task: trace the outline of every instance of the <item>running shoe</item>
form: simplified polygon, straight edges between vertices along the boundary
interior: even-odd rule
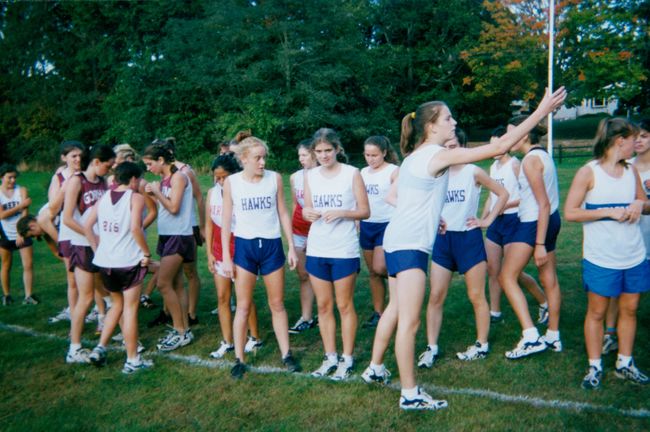
[[[605,334],[604,336],[602,350],[602,355],[606,355],[610,353],[615,352],[618,350],[618,344],[616,335],[610,334]]]
[[[246,353],[250,353],[255,351],[263,346],[263,341],[260,340],[252,336],[248,336],[247,341],[244,348],[244,352]]]
[[[70,321],[70,311],[68,307],[66,307],[56,315],[48,318],[48,322],[49,324],[53,324],[57,323],[61,321]]]
[[[537,322],[538,324],[547,325],[549,317],[549,315],[548,306],[541,306],[541,304],[538,308],[538,318]]]
[[[237,359],[234,366],[232,368],[230,372],[233,379],[242,379],[244,375],[247,370],[247,368],[246,364]]]
[[[140,354],[142,353],[147,350],[140,340],[138,340],[136,350],[137,354]],[[126,350],[126,344],[124,340],[122,338],[121,343],[121,344]]]
[[[289,328],[289,334],[298,334],[303,332],[309,329],[314,328],[316,324],[314,319],[308,321],[303,319],[301,316],[298,321],[294,324],[294,326]]]
[[[191,330],[192,329],[187,329],[183,335],[183,340],[181,344],[181,347],[186,346],[193,342],[194,340],[194,336]]]
[[[463,352],[459,352],[456,354],[458,359],[466,361],[471,361],[481,359],[483,359],[487,357],[489,351],[488,344],[483,347],[479,341],[476,341],[474,345],[469,346],[467,350]]]
[[[14,301],[11,295],[3,295],[2,298],[2,304],[3,306],[7,306],[14,303]]]
[[[96,346],[89,355],[88,357],[91,363],[95,366],[100,367],[106,364],[107,353],[105,348],[100,346]]]
[[[381,315],[377,312],[375,311],[363,325],[363,328],[376,328],[380,319]]]
[[[167,324],[172,322],[171,316],[167,314],[166,314],[164,310],[161,310],[158,316],[151,321],[147,323],[147,327],[150,328],[157,327],[155,326]]]
[[[121,332],[111,337],[111,339],[112,341],[117,343],[122,342],[124,341],[124,337],[122,333]]]
[[[23,304],[28,305],[36,305],[40,303],[40,300],[34,295],[32,295],[27,297],[23,300]]]
[[[418,361],[418,368],[431,368],[434,364],[440,357],[438,353],[434,353],[430,346],[427,346],[427,349],[419,356]]]
[[[226,353],[234,351],[234,346],[233,344],[229,344],[222,340],[218,349],[214,351],[209,354],[209,357],[216,359],[220,359],[224,357]]]
[[[618,378],[625,379],[637,384],[644,385],[648,384],[649,378],[636,367],[632,359],[629,364],[629,365],[621,367],[617,366],[615,370],[615,374]]]
[[[157,345],[158,350],[165,352],[172,351],[182,347],[186,337],[185,334],[181,334],[174,330],[173,330],[170,335],[158,344]],[[184,344],[187,345],[187,343]]]
[[[546,344],[547,348],[555,352],[562,352],[563,346],[561,341],[559,338],[553,341],[549,341],[546,337],[546,335],[542,335],[540,339]]]
[[[362,374],[361,377],[366,383],[370,384],[374,383],[381,384],[385,385],[390,383],[391,373],[384,367],[382,373],[377,373],[374,369],[369,366],[365,370]]]
[[[281,360],[285,366],[290,373],[296,373],[302,371],[302,369],[300,365],[293,355],[292,354],[290,350],[285,357]]]
[[[212,315],[216,315],[214,316],[218,315],[218,308],[213,309],[210,313]]]
[[[311,373],[311,377],[322,377],[330,375],[333,372],[337,370],[338,360],[330,361],[327,356],[324,356],[324,359],[320,367]]]
[[[100,314],[98,314],[97,319],[97,326],[95,332],[96,335],[101,335],[102,331],[103,331],[106,315]]]
[[[86,364],[90,363],[90,357],[89,359],[90,351],[84,348],[79,348],[73,353],[68,352],[65,359],[66,363],[71,364],[76,364],[74,363],[82,364]]]
[[[98,306],[94,306],[92,310],[88,314],[85,318],[85,323],[92,323],[97,321],[99,313],[97,307]]]
[[[193,318],[189,315],[188,316],[188,322],[189,326],[194,326],[199,324],[199,321],[198,316],[197,316]]]
[[[154,364],[152,360],[140,359],[139,363],[131,362],[127,360],[124,364],[122,371],[123,374],[130,375],[135,373],[139,371],[145,370],[153,367]]]
[[[341,358],[338,363],[338,365],[335,371],[330,378],[334,381],[345,381],[351,376],[354,364],[352,363],[347,363]]]
[[[490,322],[493,324],[499,323],[503,322],[503,314],[496,315],[490,314]]]
[[[581,385],[582,388],[586,390],[594,390],[600,388],[602,379],[602,370],[597,368],[594,366],[590,366],[587,373],[583,379]]]
[[[434,399],[420,388],[418,387],[418,394],[415,398],[411,399],[407,399],[405,396],[401,395],[399,403],[399,407],[404,410],[437,410],[445,408],[449,405],[446,400],[436,400]]]
[[[517,345],[514,349],[505,353],[505,356],[509,359],[517,359],[532,355],[538,353],[542,352],[548,348],[546,344],[541,337],[534,341],[526,341],[523,339],[520,340]]]
[[[157,307],[157,305],[153,302],[149,296],[145,295],[141,295],[140,300],[140,304],[143,308],[148,309],[153,309]]]

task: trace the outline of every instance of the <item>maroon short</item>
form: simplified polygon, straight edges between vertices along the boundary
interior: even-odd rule
[[[160,235],[157,247],[157,253],[161,258],[167,256],[176,254],[180,255],[185,263],[196,261],[196,243],[193,235]]]
[[[87,272],[93,273],[97,273],[100,269],[92,263],[94,256],[94,252],[90,246],[70,245],[69,267],[69,271],[73,272],[76,267]]]
[[[99,273],[105,288],[111,292],[122,292],[138,285],[142,284],[148,269],[145,267],[141,267],[139,264],[135,266],[124,268],[99,268]]]
[[[193,226],[192,228],[195,241],[197,247],[201,247],[202,246],[204,242],[202,237],[201,236],[200,230],[199,226]]]
[[[69,240],[64,240],[57,243],[58,253],[59,251],[59,256],[63,258],[70,258],[71,250],[71,241]]]

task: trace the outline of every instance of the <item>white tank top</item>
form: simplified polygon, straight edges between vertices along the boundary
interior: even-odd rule
[[[479,203],[481,188],[476,182],[475,177],[475,172],[478,166],[471,164],[467,164],[459,170],[450,169],[446,196],[441,216],[446,222],[448,231],[462,232],[471,229],[466,225],[469,218],[476,217]]]
[[[0,226],[7,239],[15,241],[17,237],[17,230],[16,226],[17,222],[21,217],[23,211],[19,211],[13,215],[0,220]],[[0,204],[2,207],[3,211],[9,210],[18,206],[22,201],[21,192],[20,194],[21,187],[16,183],[12,195],[9,197],[5,196],[4,193],[0,192]]]
[[[635,266],[646,260],[646,254],[639,224],[622,223],[612,220],[601,220],[583,223],[583,255],[585,259],[596,265],[611,269],[627,269]],[[607,207],[626,207],[635,200],[636,192],[636,181],[632,168],[627,168],[621,178],[613,178],[602,169],[597,161],[592,161],[587,164],[592,170],[594,178],[593,188],[585,195],[584,208],[589,210]]]
[[[442,209],[448,184],[448,170],[437,177],[432,177],[427,170],[429,162],[443,147],[436,145],[425,145],[407,156],[402,163],[398,180],[397,205],[394,213],[385,231],[383,245],[385,251],[392,252],[403,250],[418,250],[428,254],[431,252],[438,228]]]
[[[650,215],[641,215],[640,226],[647,253],[646,257],[650,260]],[[647,199],[650,199],[650,170],[640,172],[639,170],[639,175],[642,183],[643,189]]]
[[[223,189],[220,184],[216,184],[211,190],[208,203],[210,210],[211,219],[213,223],[217,226],[222,227],[223,203]],[[234,215],[231,219],[231,232],[234,232],[235,224],[235,220]]]
[[[307,170],[303,169],[295,172],[293,177],[294,195],[295,201],[300,205],[303,209],[305,204],[304,201],[304,175]]]
[[[257,238],[272,239],[281,238],[280,223],[277,208],[277,172],[266,170],[259,182],[252,183],[244,179],[242,171],[227,177],[230,183],[233,206],[233,216],[237,221],[234,233],[238,238],[251,239]]]
[[[394,207],[387,203],[385,199],[391,185],[391,177],[393,173],[398,167],[393,164],[389,164],[379,171],[371,171],[371,168],[367,166],[361,170],[361,175],[364,181],[368,198],[370,210],[370,217],[364,221],[368,222],[380,223],[389,221],[394,211]]]
[[[112,203],[111,195],[116,192],[108,192],[98,201],[97,216],[97,223],[99,234],[99,244],[92,263],[104,268],[125,268],[137,266],[145,255],[137,244],[131,232],[131,206],[132,190],[126,190],[116,203]]]
[[[519,183],[513,169],[513,164],[519,160],[515,157],[511,157],[505,164],[500,164],[500,161],[495,161],[490,168],[490,177],[506,189],[509,194],[508,202],[510,202],[519,200]],[[498,200],[498,196],[492,192],[490,192],[490,210],[491,212]],[[512,207],[502,212],[505,214],[513,214],[518,212],[518,207]]]
[[[519,175],[520,195],[520,202],[518,210],[519,219],[523,222],[532,222],[538,220],[539,207],[533,193],[523,168],[526,159],[532,157],[538,157],[543,164],[543,180],[550,204],[550,210],[549,215],[554,213],[559,208],[559,193],[556,169],[553,160],[544,149],[537,147],[527,153],[522,161]]]
[[[171,192],[171,181],[174,176],[181,176],[185,182],[185,186],[183,190],[179,211],[175,214],[170,213],[160,202],[157,203],[158,213],[158,231],[159,235],[193,235],[191,216],[193,204],[192,186],[189,178],[179,170],[167,178],[162,180],[160,184],[162,195],[169,199]]]
[[[308,237],[306,254],[310,256],[329,258],[354,258],[359,257],[359,244],[355,221],[351,219],[343,218],[327,223],[321,218],[311,224]],[[356,200],[353,189],[353,182],[354,176],[358,169],[346,164],[340,164],[342,170],[333,178],[327,178],[321,174],[322,167],[313,168],[307,173],[313,208],[317,211],[323,213],[329,210],[352,210],[356,208]]]

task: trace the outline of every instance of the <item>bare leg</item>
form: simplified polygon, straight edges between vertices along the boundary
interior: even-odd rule
[[[528,244],[522,243],[510,243],[505,250],[505,257],[499,277],[499,281],[512,307],[516,314],[522,329],[528,329],[534,327],[528,308],[526,298],[517,282],[518,277],[532,256],[533,249]]]
[[[584,331],[585,341],[588,359],[596,360],[601,358],[601,352],[603,340],[603,322],[607,308],[610,299],[588,291],[588,302],[584,325]]]
[[[363,250],[364,259],[368,268],[369,282],[373,306],[375,312],[381,315],[384,309],[385,289],[385,285],[384,281],[386,269],[385,268],[384,254],[381,245],[372,250]]]
[[[4,248],[0,248],[0,257],[2,262],[1,267],[1,276],[0,278],[2,286],[3,294],[6,296],[10,295],[10,275],[12,263],[12,252],[9,250]]]
[[[352,356],[354,349],[358,320],[354,305],[353,299],[356,277],[356,272],[334,282],[334,289],[337,306],[341,320],[341,332],[343,347],[343,354]]]
[[[557,276],[556,267],[556,257],[555,252],[550,252],[548,255],[548,260],[546,264],[539,269],[539,274],[548,302],[549,313],[548,328],[550,330],[558,331],[560,318],[561,296],[560,288]]]
[[[288,354],[290,348],[289,343],[288,322],[288,318],[284,303],[284,266],[271,273],[263,276],[267,294],[268,302],[272,316],[272,323],[275,335],[283,358]]]
[[[490,320],[489,307],[485,295],[485,277],[487,264],[483,261],[473,267],[465,273],[465,280],[467,287],[468,297],[473,307],[475,315],[477,335],[477,340],[483,344],[488,342],[488,338],[490,326]]]
[[[297,273],[299,278],[300,288],[301,317],[307,321],[311,321],[313,318],[313,306],[315,297],[308,274],[305,268],[306,256],[305,249],[297,248],[296,253],[298,257]]]
[[[256,280],[256,275],[248,271],[241,267],[236,266],[236,274],[235,285],[237,304],[233,325],[233,332],[236,358],[245,363],[245,358],[244,349],[246,342],[247,324],[251,305],[253,301],[253,292]]]
[[[71,311],[71,323],[70,340],[72,344],[81,344],[81,335],[83,330],[85,317],[89,307],[93,300],[94,286],[94,273],[87,272],[77,267],[74,270],[75,279],[78,290],[78,299],[75,306]]]
[[[29,297],[32,295],[33,285],[33,248],[30,246],[24,248],[18,249],[20,254],[23,268],[23,282],[25,294],[25,297]]]
[[[220,324],[222,336],[224,341],[229,344],[233,344],[233,338],[232,315],[230,308],[230,301],[232,289],[232,284],[231,279],[219,275],[215,273],[214,276],[214,282],[217,289],[218,312],[219,312],[218,316]]]
[[[433,262],[432,261],[430,269],[430,294],[426,312],[426,332],[428,344],[432,346],[438,344],[438,339],[440,332],[443,316],[443,307],[448,291],[449,286],[453,273],[449,270]]]
[[[175,288],[175,283],[179,276],[182,278],[181,267],[182,261],[182,257],[177,254],[162,257],[160,269],[158,272],[158,288],[163,298],[168,311],[172,318],[174,328],[177,332],[182,333],[187,329],[186,325],[187,313],[183,320],[183,311],[180,298],[179,298]]]
[[[618,353],[625,356],[632,356],[637,326],[637,312],[640,294],[630,294],[622,293],[619,298],[619,317],[617,329],[619,344],[619,348]],[[600,328],[602,329],[602,323]]]
[[[485,248],[487,256],[487,264],[488,282],[490,298],[490,311],[497,312],[497,313],[501,312],[500,299],[502,290],[498,280],[498,276],[501,268],[501,263],[503,255],[503,250],[501,246],[486,238],[485,241]]]
[[[196,261],[192,262],[183,264],[183,271],[185,275],[188,280],[188,285],[189,291],[188,296],[188,306],[186,309],[189,315],[192,319],[196,319],[196,314],[200,291],[200,280],[197,269],[197,262]]]
[[[389,290],[389,301],[378,323],[375,334],[372,350],[371,362],[378,365],[383,364],[385,353],[397,326],[398,316],[396,293],[395,294],[396,284],[396,278],[389,278],[388,284]]]
[[[334,301],[333,286],[331,282],[310,275],[311,282],[315,295],[318,309],[319,323],[319,328],[324,347],[325,353],[336,353],[336,323],[333,308]]]
[[[138,335],[138,322],[137,318],[139,306],[139,299],[141,292],[142,284],[128,289],[123,292],[123,301],[124,303],[123,310],[122,329],[127,353],[127,359],[134,359],[137,357]]]

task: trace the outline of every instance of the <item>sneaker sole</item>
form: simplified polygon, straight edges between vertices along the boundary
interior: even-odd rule
[[[532,349],[522,354],[517,356],[513,355],[511,351],[505,353],[506,358],[513,360],[514,360],[530,356],[539,353],[543,352],[547,350],[547,346],[545,344],[541,344],[541,346],[538,350],[538,348]]]

